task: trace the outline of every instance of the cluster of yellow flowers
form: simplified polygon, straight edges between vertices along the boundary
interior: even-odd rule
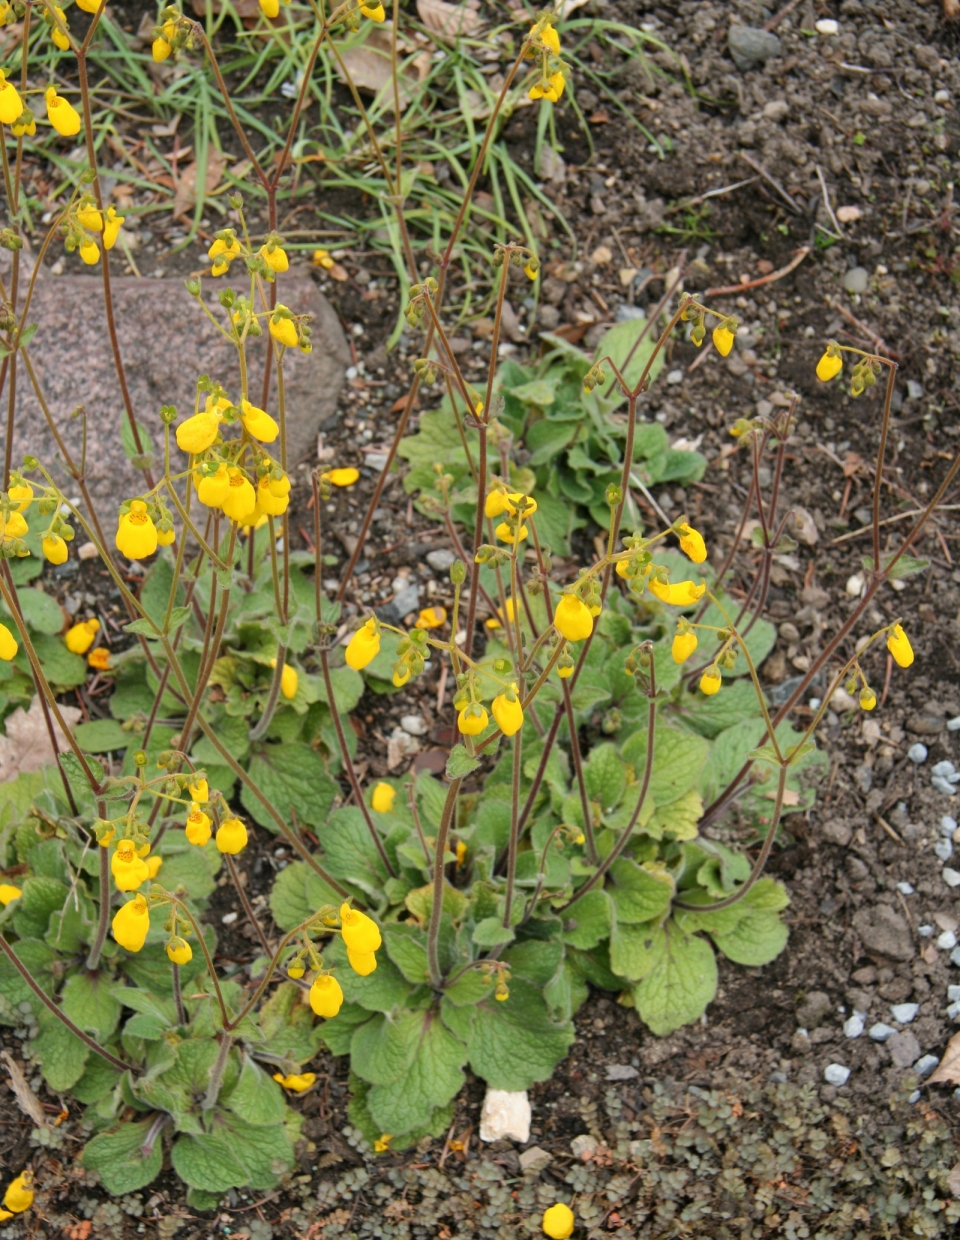
[[[31,554],[24,540],[29,528],[25,515],[36,498],[33,488],[18,472],[10,476],[6,498],[0,497],[0,549],[5,557],[12,556],[23,558]],[[51,518],[41,536],[41,547],[44,557],[56,566],[64,563],[68,557],[67,543],[74,539],[74,530],[61,514],[59,500],[53,495],[46,493],[38,503],[38,513]]]
[[[100,622],[95,617],[84,621],[78,622],[71,626],[63,637],[68,650],[81,656],[87,654],[88,665],[98,671],[105,671],[110,667],[109,654],[105,646],[90,650],[100,630]]]
[[[830,340],[816,367],[817,377],[824,382],[829,382],[840,374],[843,368],[843,352],[854,354],[858,359],[854,366],[851,378],[850,393],[855,397],[860,395],[869,387],[874,385],[883,365],[879,358],[854,348],[839,345],[836,341]]]
[[[100,260],[101,252],[96,237],[101,237],[104,249],[111,250],[116,244],[125,217],[119,215],[111,204],[104,215],[90,195],[84,195],[74,211],[68,213],[61,226],[68,252],[78,251],[84,265],[93,266]]]
[[[527,59],[540,58],[540,79],[528,90],[528,97],[532,100],[544,99],[550,102],[558,102],[564,92],[567,70],[560,57],[560,41],[558,33],[550,22],[541,20],[531,30],[527,38],[532,41],[525,55]]]
[[[14,137],[31,136],[36,134],[36,119],[31,111],[24,103],[17,89],[7,79],[4,72],[0,69],[0,123],[10,125]],[[80,115],[69,101],[58,93],[53,85],[46,88],[44,95],[49,123],[61,136],[72,137],[79,133],[81,126]]]
[[[348,962],[352,970],[361,976],[370,976],[377,968],[376,953],[383,943],[379,929],[371,917],[343,902],[338,917],[323,918],[325,924],[335,926],[339,920],[340,933],[347,950]],[[324,969],[322,959],[308,939],[287,964],[287,975],[296,980],[304,976],[308,964],[316,973],[309,992],[309,1002],[315,1014],[328,1020],[337,1015],[344,1001],[342,988],[333,974]],[[285,1088],[297,1090],[310,1087],[299,1083],[288,1084],[286,1080],[280,1080]],[[287,1078],[302,1082],[306,1078]]]
[[[22,1213],[29,1209],[34,1200],[33,1181],[32,1172],[26,1170],[13,1179],[7,1187],[3,1199],[3,1207],[0,1211],[0,1222],[5,1221],[17,1214]]]

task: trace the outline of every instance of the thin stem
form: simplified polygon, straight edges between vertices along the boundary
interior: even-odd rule
[[[179,1027],[186,1027],[187,1023],[187,1019],[182,996],[180,973],[180,966],[174,962],[172,965],[172,982],[174,998],[176,1008],[178,1023]]]
[[[258,939],[266,955],[271,955],[271,949],[265,934],[245,891],[235,860],[230,854],[224,854],[229,873],[242,904],[247,917],[254,929]]]
[[[219,1042],[218,1053],[211,1072],[207,1091],[202,1104],[202,1111],[209,1111],[213,1109],[218,1099],[224,1073],[233,1041],[231,1035],[224,1030],[219,1036]]]
[[[891,416],[892,399],[896,374],[898,369],[897,364],[880,359],[888,368],[887,386],[882,416],[880,440],[877,452],[872,511],[873,570],[875,575],[881,573],[880,554],[880,522],[879,512],[884,460]]]
[[[450,828],[462,779],[453,779],[448,788],[435,845],[431,915],[428,930],[427,952],[431,983],[435,990],[440,990],[444,984],[439,962],[438,944],[443,905],[444,885],[444,860]]]
[[[86,963],[86,969],[91,973],[99,967],[101,953],[106,937],[109,920],[111,897],[110,880],[109,849],[98,844],[99,860],[99,892],[100,904],[96,935],[90,948]],[[105,816],[105,805],[101,804],[99,811],[101,818]]]
[[[582,811],[588,858],[592,864],[597,864],[599,860],[591,818],[589,801],[586,789],[578,733],[570,688],[568,680],[564,678],[562,682],[563,704],[567,719],[570,738],[571,754],[575,770]]]
[[[522,726],[517,732],[514,739],[514,746],[511,797],[511,819],[507,866],[506,885],[503,926],[508,929],[511,924],[511,916],[516,874],[516,867],[519,838],[520,790],[520,781],[522,761]]]

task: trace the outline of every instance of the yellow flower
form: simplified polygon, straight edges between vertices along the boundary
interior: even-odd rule
[[[495,529],[495,533],[496,537],[505,542],[512,545],[524,540],[528,537],[528,527],[522,524],[517,532],[506,522],[501,522]]]
[[[77,218],[82,227],[93,232],[103,232],[103,219],[100,211],[92,199],[81,203],[77,210]]]
[[[385,21],[385,11],[383,3],[379,2],[373,5],[360,3],[359,10],[362,15],[375,22],[381,23]]]
[[[558,70],[550,74],[545,89],[542,81],[537,83],[530,88],[527,96],[532,100],[546,99],[551,102],[558,102],[565,89],[565,78],[563,73]]]
[[[696,651],[698,644],[697,634],[691,630],[676,634],[673,639],[671,651],[674,662],[678,664],[684,663]]]
[[[517,692],[517,686],[514,682],[511,687],[515,696],[513,701],[504,693],[500,693],[493,700],[491,709],[495,722],[505,736],[511,737],[520,730],[523,724],[523,710]]]
[[[204,452],[215,442],[220,430],[221,412],[216,408],[194,414],[176,428],[176,442],[181,451],[195,455]]]
[[[652,576],[648,584],[650,591],[661,601],[667,604],[677,606],[688,606],[697,602],[702,596],[706,589],[705,583],[698,586],[689,580],[674,584],[665,584]]]
[[[540,41],[546,47],[556,56],[560,56],[560,37],[552,26],[545,26],[540,33]]]
[[[488,726],[489,718],[486,709],[476,703],[459,710],[458,719],[458,729],[463,735],[474,736],[479,734]]]
[[[331,1019],[337,1015],[343,1003],[343,992],[338,982],[332,975],[324,974],[316,977],[313,982],[309,994],[309,999],[311,1007],[315,1014],[326,1019]]]
[[[54,87],[50,85],[45,92],[48,118],[54,128],[61,136],[71,137],[79,133],[81,126],[81,119],[79,114],[68,100],[58,95]]]
[[[908,668],[914,661],[914,653],[910,642],[901,625],[897,622],[888,633],[887,648],[896,663],[902,668]]]
[[[55,565],[63,564],[68,559],[68,550],[66,542],[59,535],[51,534],[43,538],[41,545],[44,557],[51,563]]]
[[[425,630],[440,627],[447,621],[447,613],[444,608],[435,606],[421,610],[414,627]]]
[[[348,962],[353,971],[360,976],[368,976],[377,970],[377,960],[374,952],[360,952],[347,948]]]
[[[284,1075],[280,1073],[273,1074],[273,1079],[279,1083],[282,1088],[292,1092],[301,1093],[311,1088],[317,1079],[315,1073],[310,1072],[302,1074]],[[261,0],[262,7],[265,0]]]
[[[402,688],[410,680],[412,673],[412,668],[408,663],[404,662],[395,667],[392,677],[392,682],[395,687]]]
[[[704,540],[701,534],[687,523],[680,525],[680,534],[679,538],[681,550],[695,563],[702,563],[708,558]]]
[[[165,527],[163,526],[157,528],[157,538],[158,546],[168,546],[174,543],[176,536],[176,532],[172,524]]]
[[[575,1217],[570,1207],[563,1203],[557,1203],[546,1210],[543,1216],[542,1225],[543,1232],[552,1240],[569,1240],[575,1225]]]
[[[109,206],[107,212],[102,235],[103,243],[105,250],[111,250],[116,243],[121,228],[125,220],[125,216],[119,216],[113,206]]]
[[[13,1214],[25,1212],[32,1205],[34,1198],[32,1172],[26,1170],[8,1184],[3,1200],[4,1207]]]
[[[326,249],[318,249],[313,252],[312,259],[313,265],[319,266],[325,269],[330,269],[335,265],[335,261]]]
[[[24,105],[18,92],[12,84],[6,80],[4,73],[0,70],[0,123],[11,124],[19,118],[24,110]]]
[[[250,435],[261,442],[268,443],[274,442],[279,434],[279,424],[265,411],[255,406],[246,400],[241,400],[240,406],[243,425]]]
[[[734,344],[736,325],[735,321],[726,319],[713,329],[712,336],[713,342],[718,352],[724,357],[728,356]]]
[[[96,14],[99,9],[99,0],[76,0],[77,6],[80,10],[90,14]]]
[[[84,264],[89,266],[96,265],[100,258],[100,248],[96,242],[88,238],[82,242],[79,248],[80,258]]]
[[[174,935],[165,946],[166,953],[171,962],[179,966],[189,963],[193,956],[191,947],[182,937]]]
[[[467,846],[465,841],[461,840],[457,842],[455,850],[456,864],[457,868],[461,868],[464,863],[467,855]]]
[[[571,661],[571,663],[558,666],[557,671],[558,675],[561,679],[565,679],[573,675],[575,668],[574,664]]]
[[[35,136],[37,129],[36,119],[30,109],[24,107],[19,117],[12,123],[11,131],[14,137],[31,136]]]
[[[323,476],[330,484],[339,487],[350,487],[358,481],[360,475],[358,470],[354,468],[338,468],[326,472]]]
[[[152,57],[155,63],[161,63],[167,59],[172,54],[172,45],[162,36],[157,36],[152,43],[151,49]]]
[[[34,491],[28,482],[10,485],[7,494],[11,504],[11,510],[22,514],[28,510],[34,498]]]
[[[209,799],[209,794],[208,781],[205,779],[200,779],[196,781],[188,784],[187,790],[193,803],[206,803]]]
[[[111,871],[118,890],[125,892],[136,890],[150,877],[147,863],[138,856],[135,844],[130,839],[122,839],[118,844],[111,860]]]
[[[131,952],[137,952],[142,949],[149,929],[149,908],[147,900],[142,894],[138,894],[134,899],[122,905],[114,917],[112,923],[113,937],[120,946]]]
[[[260,7],[263,15],[269,19],[274,19],[278,16],[280,5],[279,0],[259,0]],[[276,1076],[275,1079],[281,1079]]]
[[[281,675],[281,693],[284,698],[291,700],[296,697],[298,686],[298,674],[296,670],[288,664],[284,663]],[[275,657],[269,661],[271,668],[275,669],[277,661]]]
[[[85,654],[91,647],[100,628],[100,622],[95,618],[90,619],[73,625],[66,633],[64,638],[67,649],[76,654]]]
[[[0,883],[0,905],[6,906],[14,900],[20,898],[22,894],[22,890],[14,885],[6,883]]]
[[[485,622],[485,627],[491,630],[495,630],[502,627],[503,615],[503,609],[497,607],[497,616],[488,618]],[[508,623],[513,623],[515,616],[515,603],[513,598],[506,598],[506,615]]]
[[[148,512],[144,501],[138,499],[131,501],[129,512],[120,517],[115,541],[118,550],[129,559],[134,560],[146,558],[155,552],[158,544],[157,530]]]
[[[232,237],[228,240],[218,236],[211,245],[207,254],[208,259],[223,270],[219,272],[215,271],[214,274],[219,274],[228,269],[233,260],[240,255],[240,245],[236,237]]]
[[[372,616],[362,627],[355,632],[348,645],[345,652],[345,659],[348,666],[355,670],[361,670],[369,664],[379,654],[380,644],[380,633],[378,623]]]
[[[89,653],[87,660],[89,666],[98,671],[106,671],[110,669],[110,658],[109,651],[104,647],[99,647]]]
[[[877,706],[877,698],[875,692],[865,685],[859,695],[859,703],[862,709],[866,711],[871,711]]]
[[[379,949],[382,941],[379,929],[374,921],[361,911],[351,908],[349,904],[343,903],[340,909],[341,935],[347,948],[359,953],[371,953]]]
[[[222,510],[226,516],[233,520],[240,522],[244,521],[251,516],[256,506],[256,494],[252,485],[240,469],[228,468],[228,488],[226,496],[221,504]]]
[[[286,306],[278,305],[269,322],[269,333],[280,344],[289,348],[297,348],[299,337],[296,325],[291,318],[284,315],[282,311],[290,312]]]
[[[287,271],[289,267],[289,263],[287,255],[283,248],[275,244],[272,250],[264,244],[259,251],[260,256],[272,271],[279,274]]]
[[[207,475],[195,470],[194,477],[197,487],[198,498],[205,506],[219,508],[226,499],[230,492],[230,478],[226,464],[220,464],[213,475]]]
[[[710,696],[714,695],[720,690],[722,683],[722,678],[719,668],[715,665],[710,665],[702,674],[699,684],[700,689],[705,695]]]
[[[397,790],[388,783],[381,781],[374,788],[371,800],[371,806],[377,813],[391,813]]]
[[[838,346],[832,340],[818,362],[816,369],[816,375],[821,381],[828,382],[834,378],[841,372],[843,365],[843,360]]]
[[[202,847],[208,842],[211,836],[211,818],[201,810],[200,805],[195,800],[191,806],[191,810],[186,819],[185,832],[188,842],[195,846]],[[194,786],[191,786],[191,794]]]
[[[147,867],[148,876],[151,880],[155,878],[163,864],[163,858],[158,855],[154,855],[146,858],[145,863]]]
[[[217,831],[215,839],[217,849],[222,853],[234,855],[239,854],[247,844],[248,840],[247,830],[243,822],[236,818],[228,818],[223,821]]]
[[[577,642],[590,636],[593,629],[593,618],[589,609],[576,594],[564,594],[557,606],[554,619],[554,624],[559,633],[568,641]]]
[[[379,1154],[388,1151],[389,1145],[393,1138],[391,1134],[383,1133],[380,1137],[375,1140],[373,1148],[375,1153]],[[380,7],[382,12],[382,4]]]
[[[61,50],[68,50],[70,46],[70,41],[66,33],[57,24],[51,24],[51,38],[55,45]],[[55,3],[52,7],[57,16],[66,27],[67,25],[64,10]]]
[[[275,516],[280,516],[286,511],[289,505],[289,498],[287,493],[276,495],[274,487],[275,481],[269,475],[265,475],[259,479],[257,489],[257,502],[264,514]],[[289,481],[286,479],[286,488],[289,493]]]

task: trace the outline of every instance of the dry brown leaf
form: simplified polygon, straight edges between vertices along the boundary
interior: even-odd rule
[[[950,1171],[947,1178],[947,1184],[951,1192],[955,1198],[960,1198],[960,1161]]]
[[[339,282],[345,282],[349,280],[349,274],[341,264],[334,262],[332,266],[327,269],[327,274],[333,279]]]
[[[9,1087],[13,1093],[22,1112],[31,1119],[38,1128],[49,1128],[50,1126],[42,1106],[19,1066],[7,1050],[2,1050],[0,1056],[6,1064],[10,1075],[8,1082]]]
[[[177,181],[173,207],[174,219],[184,214],[196,202],[196,187],[197,165],[195,161],[182,170]],[[214,149],[208,149],[204,185],[204,194],[209,195],[218,187],[227,161],[223,154]]]
[[[434,34],[452,41],[458,36],[475,33],[480,26],[479,5],[478,0],[466,0],[462,3],[451,3],[447,0],[417,0],[417,9],[421,22]]]
[[[960,1084],[960,1031],[952,1037],[945,1050],[940,1064],[928,1079],[928,1084],[939,1083]]]
[[[354,85],[359,91],[376,95],[384,91],[384,107],[389,108],[392,103],[392,63],[391,48],[392,36],[390,23],[385,23],[370,30],[364,43],[340,53],[343,65]],[[406,54],[412,49],[401,40],[398,44],[398,53],[405,58],[400,72],[399,97],[401,107],[406,107],[410,102],[412,88],[424,79],[429,72],[431,60],[429,52],[424,51],[409,59]]]
[[[0,737],[0,784],[13,779],[20,773],[36,770],[55,761],[56,755],[52,747],[40,700],[35,697],[31,702],[28,712],[19,707],[4,720],[6,735]],[[75,724],[82,716],[78,707],[60,706],[60,712],[68,726]],[[69,747],[63,734],[53,718],[53,726],[62,751]]]

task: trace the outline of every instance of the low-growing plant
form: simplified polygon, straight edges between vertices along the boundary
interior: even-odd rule
[[[293,1168],[300,1113],[286,1101],[315,1084],[309,1065],[321,1045],[350,1058],[353,1125],[380,1151],[445,1131],[467,1068],[496,1089],[521,1090],[550,1076],[574,1039],[573,1017],[592,985],[619,993],[657,1035],[699,1018],[716,992],[716,950],[738,964],[761,966],[784,948],[786,888],[762,874],[784,816],[810,805],[815,730],[839,685],[873,710],[868,647],[882,640],[901,667],[914,658],[899,622],[852,643],[881,585],[921,565],[907,554],[960,467],[956,461],[905,538],[880,552],[879,505],[895,364],[830,343],[817,369],[827,382],[854,356],[854,395],[887,373],[874,499],[873,544],[863,595],[782,704],[769,706],[756,671],[775,637],[763,614],[774,556],[790,549],[791,515],[780,496],[794,409],[732,427],[752,461],[752,483],[738,536],[722,564],[684,516],[665,529],[645,530],[631,502],[638,462],[650,461],[637,406],[672,334],[686,322],[692,342],[730,353],[737,321],[684,294],[654,341],[619,330],[592,364],[569,352],[546,363],[517,395],[516,373],[495,381],[501,312],[510,280],[537,280],[540,261],[523,244],[498,246],[490,258],[499,296],[485,391],[470,387],[443,328],[444,279],[501,111],[520,92],[555,103],[567,81],[552,13],[529,28],[500,94],[436,276],[413,282],[406,320],[425,336],[393,442],[334,598],[325,585],[326,501],[359,478],[348,464],[312,475],[313,552],[292,549],[283,372],[287,351],[312,348],[308,320],[276,299],[289,261],[275,221],[284,160],[268,175],[249,148],[256,183],[269,202],[267,231],[254,235],[241,196],[230,198],[234,221],[210,245],[211,276],[230,276],[214,316],[193,279],[187,289],[236,349],[236,374],[198,377],[194,410],[161,409],[150,439],[124,396],[129,453],[145,476],[141,492],[120,502],[111,539],[87,487],[83,467],[57,439],[77,503],[36,456],[9,470],[1,498],[0,655],[21,700],[31,678],[59,763],[10,782],[0,809],[0,1020],[19,1030],[50,1087],[81,1102],[90,1135],[82,1156],[112,1194],[131,1193],[157,1176],[166,1150],[196,1209],[233,1187],[271,1188]],[[459,552],[450,570],[450,608],[428,607],[409,628],[360,611],[350,595],[353,573],[422,385],[442,376],[465,469],[458,477],[419,440],[421,496]],[[441,779],[422,773],[362,787],[347,716],[365,687],[399,692],[438,660],[448,660],[459,738]],[[75,617],[62,648],[113,681],[110,716],[72,728],[62,709],[63,660],[48,596],[25,584],[24,561],[63,563],[79,530],[108,571],[128,618],[129,649],[111,657],[98,644],[96,619]],[[557,466],[559,505],[596,458],[604,493],[581,501],[601,525],[602,553],[592,559],[551,514],[549,458],[531,462],[550,404],[576,409],[588,433]],[[105,200],[87,124],[88,179],[63,207],[51,229],[102,268],[110,329],[109,247],[116,216]],[[297,854],[276,876],[268,901],[278,935],[248,891],[237,858],[249,844],[251,819]],[[245,968],[221,955],[204,911],[221,874],[229,883],[258,955]],[[20,364],[57,434],[31,359],[30,286],[4,330],[11,377]],[[276,419],[250,399],[247,358],[260,349],[278,372]],[[160,60],[204,36],[195,23],[166,8],[153,50]],[[727,587],[740,533],[757,512],[753,581],[737,593]],[[383,6],[345,4],[318,25],[317,46],[339,27],[384,18]],[[0,87],[0,119],[16,128],[24,105],[11,82]],[[791,712],[819,675],[830,684],[800,723]],[[54,91],[48,114],[60,133],[77,129]],[[83,115],[90,113],[83,59],[97,19],[78,51]],[[19,145],[10,180],[15,208],[22,174]],[[43,0],[50,27],[67,39],[61,15]],[[137,590],[125,565],[152,562]],[[17,281],[20,235],[5,231]],[[659,478],[700,463],[665,460]],[[761,488],[761,462],[771,454],[771,484]],[[571,549],[562,575],[550,555]]]

